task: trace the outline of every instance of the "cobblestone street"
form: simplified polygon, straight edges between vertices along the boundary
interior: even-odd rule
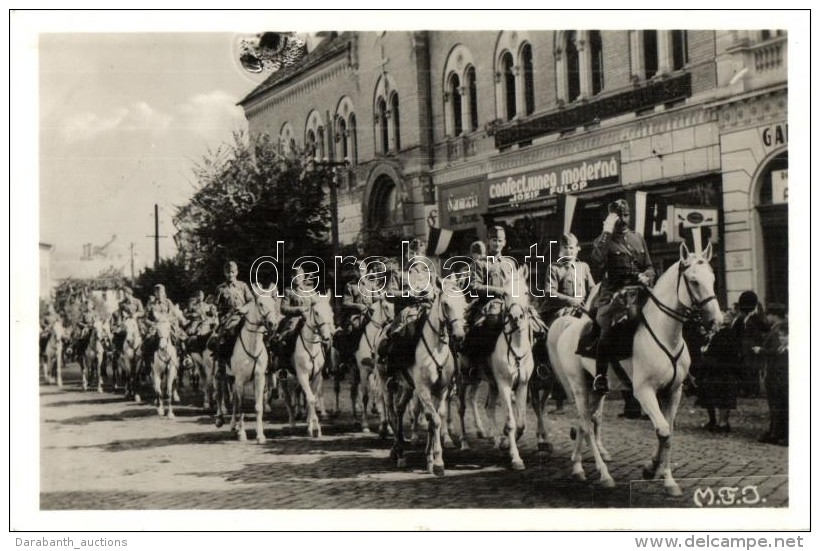
[[[598,486],[591,456],[584,460],[589,482],[577,482],[570,477],[572,443],[568,433],[574,416],[569,405],[565,414],[549,416],[551,438],[556,447],[550,456],[539,454],[536,447],[534,414],[529,410],[526,431],[519,447],[527,469],[521,472],[511,471],[507,453],[493,449],[490,440],[478,441],[471,431],[471,451],[460,451],[449,444],[445,449],[445,477],[426,474],[423,442],[409,446],[408,468],[399,470],[388,457],[391,442],[374,434],[358,432],[351,414],[348,384],[343,384],[341,414],[323,420],[323,438],[309,439],[303,420],[291,431],[281,399],[265,421],[266,444],[258,445],[246,414],[249,442],[240,443],[226,425],[218,430],[190,392],[184,392],[174,420],[159,417],[152,405],[125,402],[121,394],[83,392],[78,383],[76,366],[68,367],[66,387],[40,386],[41,472],[40,509],[318,509],[353,508],[543,508],[745,506],[781,507],[788,505],[788,448],[756,443],[767,422],[765,399],[741,399],[732,419],[732,434],[711,434],[700,428],[706,414],[693,406],[694,398],[683,399],[672,447],[673,473],[683,490],[683,497],[667,498],[659,481],[640,481],[640,469],[654,450],[656,441],[650,421],[617,418],[623,404],[615,399],[606,405],[604,440],[613,457],[608,466],[618,485],[612,490]],[[325,399],[329,408],[333,400],[332,383],[326,382]],[[371,417],[371,429],[376,429],[377,417]]]

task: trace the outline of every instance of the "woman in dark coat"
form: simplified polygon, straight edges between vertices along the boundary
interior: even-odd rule
[[[697,404],[706,409],[709,417],[708,422],[702,427],[714,432],[729,433],[731,429],[729,422],[730,411],[737,408],[737,397],[740,379],[739,355],[743,324],[733,323],[731,317],[727,312],[724,316],[724,324],[712,337],[703,350],[702,361],[696,376],[698,395]],[[720,417],[716,419],[716,409]]]

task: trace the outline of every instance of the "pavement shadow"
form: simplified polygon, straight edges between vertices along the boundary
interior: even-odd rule
[[[205,433],[189,433],[165,437],[121,440],[116,440],[104,444],[72,447],[69,449],[95,448],[108,452],[116,452],[151,449],[169,446],[196,444],[209,444],[226,442],[235,439],[235,435],[229,431],[216,431]]]

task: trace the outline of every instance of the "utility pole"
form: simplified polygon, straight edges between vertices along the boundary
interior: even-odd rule
[[[167,237],[159,234],[159,223],[158,204],[155,203],[154,208],[154,212],[155,230],[154,234],[147,236],[154,238],[155,248],[155,261],[154,268],[157,269],[159,262],[159,239]]]
[[[134,252],[134,244],[132,241],[130,244],[130,273],[131,285],[134,286],[135,282],[135,275]]]

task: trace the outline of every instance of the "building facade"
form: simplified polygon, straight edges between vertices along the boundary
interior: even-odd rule
[[[54,246],[43,242],[39,242],[39,298],[45,300],[49,300],[51,296],[51,292],[54,284],[51,266],[51,262]]]
[[[326,39],[295,66],[274,74],[242,100],[252,136],[265,132],[278,137],[283,147],[307,147],[319,158],[351,160],[338,188],[339,241],[350,244],[364,230],[392,231],[407,237],[425,234],[430,224],[454,230],[448,253],[464,255],[471,240],[484,238],[488,225],[506,226],[510,251],[522,257],[537,242],[542,253],[567,230],[577,234],[587,254],[592,241],[600,232],[608,201],[625,197],[633,207],[635,229],[644,234],[658,269],[664,269],[677,260],[681,240],[696,250],[710,241],[715,249],[716,291],[724,306],[731,305],[743,290],[755,289],[763,300],[787,301],[787,167],[787,38],[782,31],[716,31],[692,30],[562,31],[345,32]]]

